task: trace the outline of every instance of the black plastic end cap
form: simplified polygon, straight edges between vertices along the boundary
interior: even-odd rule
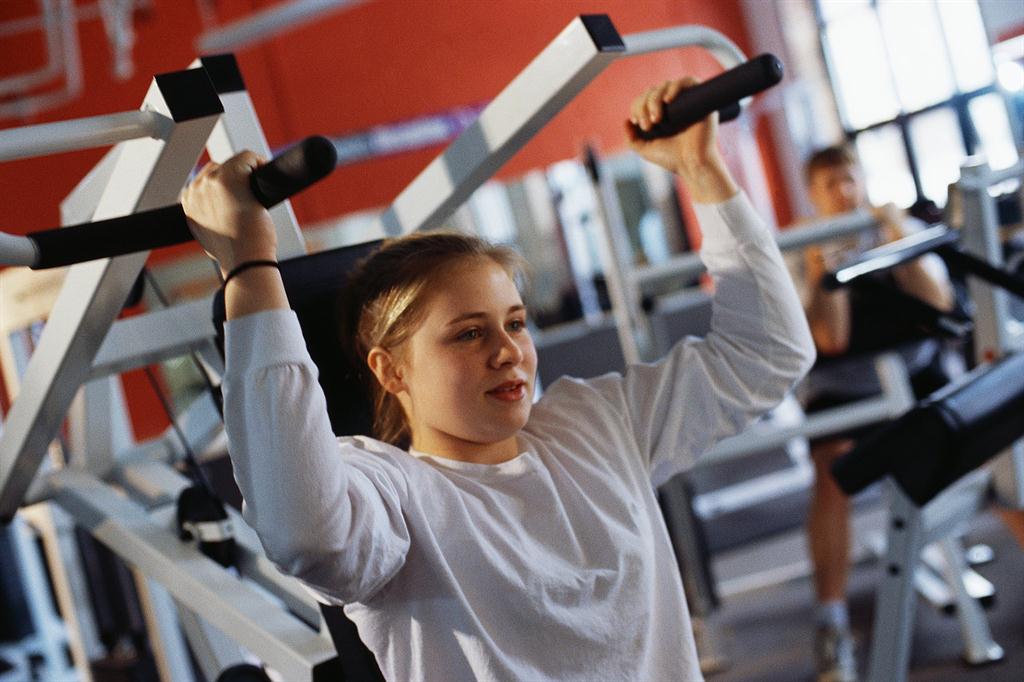
[[[223,113],[223,107],[216,90],[204,67],[156,75],[155,81],[171,113],[171,119],[177,123]]]
[[[224,94],[246,90],[246,86],[236,59],[234,53],[224,53],[222,54],[204,56],[200,58],[200,62],[206,71],[218,94]]]
[[[829,272],[822,278],[819,286],[826,291],[837,291],[845,285],[839,281],[835,272]]]
[[[580,19],[600,52],[624,52],[626,47],[619,33],[607,15],[603,14],[595,14],[593,15],[580,15]]]
[[[769,87],[778,83],[784,78],[784,67],[780,59],[773,54],[769,53],[764,53],[751,60],[758,62],[763,70],[765,81],[770,84]]]
[[[331,140],[323,136],[310,136],[301,142],[307,165],[312,174],[318,177],[323,177],[329,174],[337,167],[337,149]]]

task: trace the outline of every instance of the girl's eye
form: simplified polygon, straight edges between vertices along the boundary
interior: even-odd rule
[[[517,332],[522,331],[525,327],[525,320],[516,319],[509,322],[508,327],[510,331]]]
[[[463,340],[467,341],[479,339],[481,335],[481,331],[477,328],[473,328],[465,331],[459,334],[456,338],[459,340]]]

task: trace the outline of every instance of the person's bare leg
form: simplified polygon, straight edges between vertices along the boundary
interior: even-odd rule
[[[857,682],[858,678],[854,642],[850,629],[846,601],[846,590],[849,571],[850,517],[850,501],[831,477],[830,466],[837,458],[850,450],[853,444],[851,440],[836,440],[816,444],[812,450],[816,476],[807,522],[808,544],[813,565],[817,604],[815,641],[814,648],[818,682]]]
[[[1016,540],[1020,547],[1024,549],[1024,509],[1014,509],[1003,507],[995,507],[995,510]]]
[[[814,574],[816,595],[819,603],[845,601],[849,566],[850,522],[850,500],[834,481],[829,468],[833,462],[852,448],[853,442],[847,439],[817,443],[811,451],[816,477],[807,522],[807,534]]]

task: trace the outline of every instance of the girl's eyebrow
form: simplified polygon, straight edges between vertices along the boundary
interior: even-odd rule
[[[454,318],[447,323],[447,326],[452,326],[471,319],[484,318],[487,316],[485,312],[469,312],[460,315]],[[524,304],[516,304],[509,308],[506,314],[513,314],[517,312],[525,311],[526,308]]]

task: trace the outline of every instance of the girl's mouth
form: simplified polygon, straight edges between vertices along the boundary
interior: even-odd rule
[[[525,382],[519,381],[505,383],[487,392],[487,395],[506,402],[515,402],[523,399],[526,395],[526,386]]]

